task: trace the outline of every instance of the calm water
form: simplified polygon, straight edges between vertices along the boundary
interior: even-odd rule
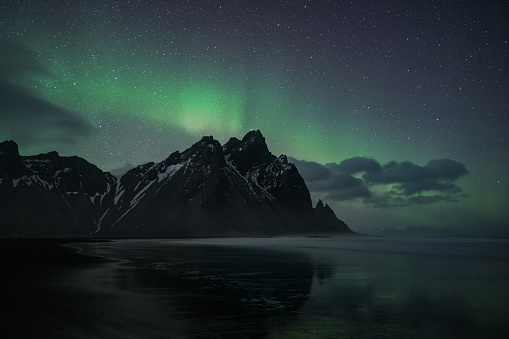
[[[354,237],[340,238],[259,238],[175,240],[125,240],[111,243],[79,244],[85,253],[124,260],[102,283],[116,289],[134,291],[154,295],[153,301],[163,308],[169,321],[175,324],[172,335],[187,337],[308,337],[312,336],[354,338],[412,337],[423,338],[436,337],[479,338],[507,337],[509,330],[509,241],[484,239],[389,239]]]

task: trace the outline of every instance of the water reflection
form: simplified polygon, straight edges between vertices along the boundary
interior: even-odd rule
[[[267,335],[267,330],[273,322],[285,323],[291,320],[291,315],[296,315],[308,299],[313,280],[313,263],[308,254],[291,251],[280,251],[273,249],[179,245],[152,247],[131,244],[114,255],[118,257],[129,258],[130,262],[117,272],[116,287],[122,289],[150,291],[160,294],[162,302],[186,320],[192,320],[193,326],[184,334],[191,335],[205,333],[219,329],[221,333],[237,334],[242,333],[251,336]]]
[[[391,336],[402,337],[476,337],[480,335],[491,337],[503,336],[509,330],[505,308],[509,301],[509,266],[506,260],[491,260],[432,255],[343,250],[314,247],[256,246],[236,246],[196,244],[177,242],[131,242],[89,245],[88,252],[129,260],[117,273],[114,282],[116,288],[154,293],[170,314],[179,316],[184,329],[182,335],[197,335],[218,336],[233,335],[246,337],[273,336],[307,337],[313,335],[367,337]]]

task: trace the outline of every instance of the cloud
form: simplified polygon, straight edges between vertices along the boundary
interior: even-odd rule
[[[446,158],[442,159],[437,159],[429,161],[425,166],[419,166],[408,161],[399,163],[392,161],[384,165],[381,170],[371,171],[366,171],[363,177],[368,183],[377,184],[398,184],[392,187],[407,196],[427,191],[439,191],[455,193],[461,192],[460,188],[451,182],[469,173],[463,163]]]
[[[289,161],[295,164],[303,178],[310,183],[322,180],[325,180],[331,177],[330,170],[322,165],[315,162],[310,162],[296,159],[289,157]]]
[[[442,178],[451,180],[455,180],[467,174],[468,174],[465,165],[459,162],[446,158],[442,159],[434,160],[429,161],[425,167],[429,173],[433,176],[437,178]]]
[[[364,183],[362,179],[356,178],[350,175],[346,174],[337,174],[331,182],[330,188],[327,192],[325,199],[335,200],[337,201],[350,200],[358,198],[369,198],[371,194],[368,187]]]
[[[293,158],[289,158],[290,162],[294,163],[297,168],[304,179],[311,192],[321,192],[326,193],[325,199],[340,201],[356,199],[357,198],[367,198],[371,195],[368,188],[364,183],[362,179],[356,178],[349,174],[342,172],[339,165],[333,163],[322,165],[315,162],[311,162],[299,160]]]
[[[20,85],[31,80],[37,73],[46,76],[50,76],[37,61],[32,51],[20,46],[4,40],[0,40],[0,49],[2,53],[0,59],[0,134],[19,143],[31,144],[43,141],[53,141],[65,143],[75,143],[77,137],[88,137],[94,128],[89,122],[76,113],[66,109],[43,98],[36,92],[27,86]]]
[[[423,168],[408,161],[399,163],[395,161],[391,161],[383,166],[382,171],[372,172],[366,172],[363,177],[363,178],[369,182],[376,183],[386,183],[409,182],[417,181],[419,177],[424,177]]]
[[[408,161],[402,162],[391,161],[382,166],[374,159],[362,157],[354,157],[342,161],[338,164],[334,163],[323,165],[313,162],[302,161],[290,158],[290,161],[294,163],[306,182],[311,192],[326,193],[325,199],[340,201],[346,201],[362,198],[365,203],[373,207],[403,207],[413,205],[426,205],[442,201],[456,202],[461,195],[462,189],[453,182],[469,173],[464,164],[447,158],[430,160],[425,166],[420,166]]]
[[[18,81],[25,77],[29,77],[34,74],[50,75],[37,61],[35,53],[33,51],[11,41],[0,39],[0,47],[2,51],[0,54],[0,79],[11,81],[15,80]]]
[[[382,169],[380,165],[376,160],[368,158],[362,157],[355,157],[344,160],[339,163],[338,168],[342,173],[349,174],[354,174],[362,172],[366,172],[377,173],[381,171]]]

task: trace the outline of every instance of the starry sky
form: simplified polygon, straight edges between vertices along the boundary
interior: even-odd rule
[[[23,156],[56,150],[62,155],[79,155],[106,171],[120,173],[133,166],[152,161],[161,161],[174,151],[183,151],[206,134],[224,143],[232,136],[241,138],[251,129],[260,129],[273,155],[286,154],[296,164],[308,185],[314,202],[323,198],[350,227],[358,232],[377,233],[384,229],[412,227],[449,228],[462,235],[509,235],[509,4],[505,1],[268,1],[138,1],[134,0],[112,1],[5,1],[0,3],[0,140],[16,140]]]

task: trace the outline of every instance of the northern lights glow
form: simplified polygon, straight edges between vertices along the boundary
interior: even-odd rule
[[[0,83],[4,91],[0,116],[0,140],[15,139],[23,155],[56,150],[65,155],[79,155],[107,170],[161,160],[176,150],[184,150],[203,135],[212,135],[224,144],[231,136],[241,137],[250,129],[261,129],[273,154],[286,154],[296,159],[325,164],[361,156],[375,159],[380,163],[409,161],[422,166],[432,159],[450,158],[464,164],[470,173],[455,182],[465,193],[454,202],[442,201],[423,206],[376,208],[357,200],[328,201],[340,217],[357,230],[418,225],[452,227],[466,233],[507,234],[509,195],[508,115],[509,109],[509,75],[508,10],[505,2],[448,4],[395,2],[390,4],[360,1],[353,4],[330,1],[107,1],[3,1],[0,14]],[[315,201],[323,193],[312,192]],[[376,186],[373,192],[383,191],[384,187]],[[437,193],[429,190],[423,196]]]

